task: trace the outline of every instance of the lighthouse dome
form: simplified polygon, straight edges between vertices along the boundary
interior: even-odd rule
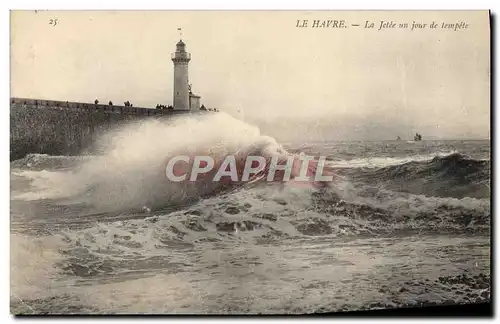
[[[176,45],[177,51],[181,51],[181,52],[185,51],[185,44],[182,40],[182,38]]]

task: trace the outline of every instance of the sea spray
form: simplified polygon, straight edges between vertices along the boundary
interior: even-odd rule
[[[164,120],[156,119],[131,122],[102,135],[95,144],[97,154],[90,159],[82,161],[75,170],[58,174],[50,179],[51,183],[47,186],[40,186],[40,189],[59,188],[52,197],[46,191],[44,197],[57,199],[70,198],[75,203],[89,204],[102,211],[116,211],[141,210],[145,205],[149,208],[160,208],[198,199],[207,194],[214,193],[227,188],[228,183],[213,183],[204,181],[175,183],[165,177],[165,166],[170,158],[179,154],[198,155],[210,155],[218,164],[227,156],[232,154],[245,156],[249,154],[269,158],[278,156],[287,158],[289,153],[271,137],[262,135],[257,127],[245,123],[226,114],[221,114],[187,116]]]

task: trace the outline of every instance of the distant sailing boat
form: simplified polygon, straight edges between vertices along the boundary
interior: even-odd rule
[[[414,137],[414,141],[421,141],[422,139],[422,135],[418,133],[416,133],[416,135]]]
[[[400,136],[398,136],[396,140],[399,140],[397,141],[401,140]]]

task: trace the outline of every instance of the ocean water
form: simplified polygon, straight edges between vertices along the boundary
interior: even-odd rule
[[[11,163],[11,312],[15,314],[136,314],[269,314],[326,312],[440,304],[456,304],[489,301],[490,295],[490,141],[425,141],[341,142],[321,140],[309,143],[280,143],[251,126],[223,114],[208,117],[132,123],[100,139],[95,154],[83,156],[52,156],[34,153]],[[287,156],[302,153],[328,156],[328,169],[335,173],[334,181],[325,187],[303,186],[258,181],[222,187],[196,183],[182,184],[169,182],[164,175],[164,159],[183,152],[209,154],[220,158],[231,153]]]

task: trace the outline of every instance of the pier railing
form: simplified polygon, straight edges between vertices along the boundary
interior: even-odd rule
[[[99,104],[87,103],[65,102],[59,102],[47,100],[15,100],[11,102],[11,108],[20,108],[46,110],[44,109],[55,111],[53,110],[69,111],[95,113],[116,114],[142,116],[150,116],[173,115],[194,112],[198,112],[198,110],[194,111],[190,110],[158,109],[148,108]]]

